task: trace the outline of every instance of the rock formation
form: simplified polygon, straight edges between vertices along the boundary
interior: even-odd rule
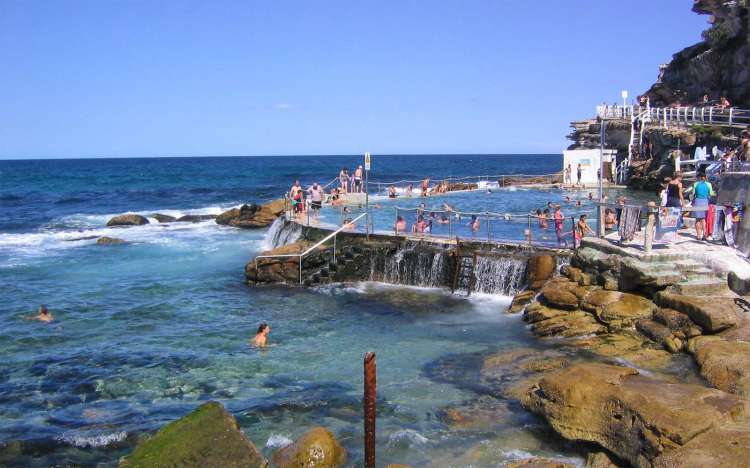
[[[166,466],[199,467],[235,467],[266,468],[268,463],[253,444],[245,436],[239,427],[234,417],[225,410],[222,405],[216,402],[209,402],[202,405],[192,413],[163,427],[152,437],[140,443],[131,454],[120,462],[120,467],[145,467]]]
[[[96,244],[99,245],[119,245],[127,243],[124,239],[108,237],[105,236],[103,237],[98,238]]]
[[[126,214],[113,217],[107,223],[107,227],[118,226],[135,226],[149,224],[149,220],[145,217],[140,215],[134,214]]]
[[[217,224],[223,225],[227,225],[240,228],[258,228],[270,226],[275,220],[279,216],[284,212],[285,204],[284,199],[278,199],[263,205],[249,204],[242,205],[240,208],[234,208],[223,213],[216,217]]]
[[[273,463],[276,468],[296,468],[300,467],[319,468],[335,468],[346,464],[347,455],[346,451],[339,443],[330,431],[321,427],[315,427],[307,432],[292,444],[277,451],[273,457]]]
[[[181,222],[190,222],[195,223],[214,219],[218,216],[214,215],[194,215],[189,214],[179,217],[174,221]]]
[[[149,216],[155,219],[160,223],[167,223],[176,221],[177,218],[173,217],[173,216],[161,214],[159,213],[154,213],[156,214],[152,214]]]
[[[710,28],[703,32],[703,41],[689,47],[674,55],[673,59],[662,71],[660,78],[646,93],[654,106],[667,106],[677,102],[685,104],[699,102],[706,93],[715,101],[725,95],[734,106],[745,108],[750,107],[750,19],[747,0],[732,1],[720,0],[695,0],[693,9],[696,13],[710,15]]]

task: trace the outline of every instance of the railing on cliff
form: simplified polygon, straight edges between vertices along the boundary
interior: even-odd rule
[[[302,285],[303,283],[302,273],[303,269],[303,258],[308,255],[322,245],[332,239],[333,239],[333,261],[335,264],[336,258],[336,238],[338,234],[345,230],[351,230],[351,226],[362,218],[367,216],[367,212],[362,214],[348,222],[301,253],[293,254],[276,254],[260,255],[255,257],[255,270],[257,276],[258,268],[259,268],[258,259],[269,258],[299,258],[299,284]]]
[[[599,105],[597,109],[597,117],[601,119],[632,120],[634,116],[641,116],[641,120],[649,124],[663,127],[676,126],[692,126],[696,125],[738,127],[750,125],[750,109],[742,109],[733,107],[707,106],[654,107],[646,106],[605,106]]]

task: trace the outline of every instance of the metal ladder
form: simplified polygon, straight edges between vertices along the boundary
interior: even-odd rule
[[[455,263],[454,275],[452,287],[452,294],[454,294],[461,284],[461,280],[467,279],[467,296],[470,296],[474,288],[476,278],[474,274],[476,263],[476,253],[465,253],[461,252],[460,244],[458,243],[454,253]]]

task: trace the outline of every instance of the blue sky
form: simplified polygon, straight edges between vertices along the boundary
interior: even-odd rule
[[[692,0],[559,0],[341,1],[100,1],[0,0],[0,158],[222,155],[355,154],[368,150],[374,153],[556,153],[564,149],[570,120],[591,117],[597,103],[619,101],[620,89],[629,89],[632,95],[645,91],[674,52],[698,41],[708,18],[691,13]]]

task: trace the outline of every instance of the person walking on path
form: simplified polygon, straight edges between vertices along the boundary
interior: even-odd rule
[[[709,202],[709,198],[715,194],[712,185],[706,179],[705,173],[701,173],[699,176],[699,180],[693,185],[693,207],[698,208],[704,208],[708,209]],[[706,217],[707,211],[694,211],[696,236],[698,240],[707,240],[706,231]]]
[[[681,208],[684,204],[683,188],[682,183],[682,173],[676,173],[674,177],[669,182],[667,186],[667,197],[666,206],[669,207]]]

